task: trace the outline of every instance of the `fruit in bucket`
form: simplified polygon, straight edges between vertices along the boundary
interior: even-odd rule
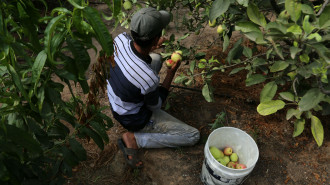
[[[238,161],[238,155],[236,153],[232,153],[230,156],[230,160],[234,162]]]
[[[228,156],[230,156],[231,155],[233,151],[231,147],[226,147],[224,150],[224,154]]]
[[[209,149],[212,155],[215,159],[218,159],[224,157],[224,155],[222,151],[217,148],[218,147],[211,146],[210,149]]]
[[[236,169],[246,169],[247,168],[245,164],[237,164],[236,167]]]
[[[236,167],[236,163],[231,161],[231,163],[230,161],[227,165],[227,167],[235,169]]]

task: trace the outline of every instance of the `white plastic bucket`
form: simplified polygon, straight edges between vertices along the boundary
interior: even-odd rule
[[[204,184],[209,185],[234,185],[243,183],[246,178],[252,171],[255,166],[259,156],[259,151],[257,145],[252,137],[245,132],[237,128],[231,127],[222,127],[213,131],[209,136],[204,148],[204,153],[205,157],[202,168],[201,179]],[[229,168],[220,164],[212,155],[209,150],[209,146],[214,146],[220,149],[223,149],[228,146],[232,147],[234,152],[239,156],[239,162],[244,164],[248,167],[244,169],[235,169]]]

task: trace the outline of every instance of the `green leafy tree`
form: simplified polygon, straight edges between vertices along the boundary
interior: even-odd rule
[[[167,57],[173,50],[180,49],[184,51],[185,59],[190,59],[190,66],[186,74],[181,74],[174,82],[189,85],[193,84],[195,76],[201,76],[204,80],[204,85],[202,91],[203,95],[208,102],[213,101],[213,89],[211,85],[211,79],[215,72],[223,72],[227,69],[232,69],[230,75],[243,71],[247,71],[246,86],[250,86],[261,83],[265,84],[260,94],[260,103],[257,108],[258,113],[265,116],[273,114],[282,109],[287,108],[286,120],[294,120],[294,130],[293,137],[299,136],[306,127],[306,123],[310,123],[311,131],[318,146],[322,145],[324,134],[323,126],[318,116],[330,115],[330,99],[329,70],[330,66],[329,55],[330,8],[329,1],[287,0],[216,0],[212,1],[206,0],[201,1],[189,0],[164,1],[160,0],[151,0],[144,2],[133,1],[137,6],[136,11],[142,4],[170,11],[182,9],[183,7],[191,11],[181,16],[173,14],[173,20],[176,26],[183,26],[190,32],[200,33],[209,21],[221,26],[219,37],[222,41],[222,52],[229,52],[224,63],[211,58],[207,60],[199,53],[195,53],[195,47],[185,48],[179,44],[172,44],[175,42],[174,35],[171,36],[169,42],[164,44],[168,47],[162,57]],[[233,31],[239,31],[242,36],[229,48],[231,37]],[[252,46],[245,46],[243,40],[249,40]],[[185,38],[191,33],[186,33]],[[263,48],[261,53],[258,48]]]
[[[101,111],[107,107],[100,107],[97,97],[97,93],[100,88],[104,89],[104,83],[96,80],[101,80],[106,71],[99,71],[105,68],[104,60],[113,54],[112,38],[98,11],[90,6],[83,0],[68,0],[67,8],[59,7],[47,11],[47,3],[42,0],[38,1],[30,0],[0,0],[0,7],[0,154],[0,184],[64,184],[64,177],[72,174],[72,168],[82,161],[86,159],[86,152],[79,139],[90,138],[102,149],[109,140],[106,132],[112,125],[112,120]],[[98,78],[93,78],[89,86],[85,74],[90,65],[90,58],[87,49],[96,49],[91,40],[96,39],[102,47],[101,58],[96,66]],[[87,103],[75,94],[71,86],[79,84],[84,94],[88,94]],[[70,101],[63,101],[62,93],[65,85],[69,87],[72,97]],[[115,0],[113,4],[106,0],[111,9],[119,11],[113,11],[113,16],[120,11],[121,3]]]

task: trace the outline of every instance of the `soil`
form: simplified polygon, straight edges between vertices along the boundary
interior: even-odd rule
[[[114,119],[114,125],[108,132],[110,141],[102,152],[93,142],[83,141],[89,159],[73,169],[73,177],[69,178],[65,184],[93,185],[116,184],[124,185],[128,184],[145,185],[202,185],[200,177],[204,157],[204,148],[208,135],[212,132],[210,124],[214,122],[218,113],[225,112],[226,116],[224,126],[236,127],[246,132],[254,138],[258,146],[259,152],[258,162],[247,179],[243,184],[248,185],[278,185],[282,184],[295,185],[321,185],[329,184],[330,156],[329,117],[322,117],[322,123],[324,128],[325,136],[322,147],[318,147],[312,136],[309,123],[305,125],[305,130],[300,136],[293,138],[293,123],[285,119],[286,110],[282,110],[270,116],[262,116],[257,113],[256,108],[259,102],[259,93],[264,84],[248,87],[244,86],[246,73],[242,72],[229,76],[230,69],[223,73],[219,72],[214,75],[212,82],[215,89],[215,101],[209,104],[203,97],[201,91],[201,80],[197,78],[197,83],[189,87],[195,89],[172,88],[168,103],[172,106],[166,111],[188,124],[199,129],[201,133],[201,139],[195,146],[178,148],[142,149],[140,151],[145,168],[138,170],[130,169],[126,164],[122,154],[116,145],[117,140],[125,130]],[[222,53],[221,42],[216,33],[216,28],[211,28],[207,26],[200,35],[192,34],[181,43],[186,46],[193,46],[207,53],[206,58],[213,56],[220,60],[225,58],[226,53]],[[178,37],[185,34],[183,30],[176,30],[172,22],[167,30],[166,37],[173,33]],[[109,105],[106,93],[99,96],[102,105]],[[112,34],[113,38],[126,29],[119,27]],[[187,70],[190,66],[182,64],[177,74]],[[100,4],[96,7],[101,11],[108,11],[105,5]],[[97,56],[91,50],[92,63],[96,61]],[[165,74],[165,65],[159,74],[162,80]],[[239,33],[234,33],[231,39],[232,42],[239,37]],[[69,98],[70,92],[64,92],[63,97]],[[104,113],[112,117],[111,113],[108,108]],[[75,91],[81,94],[81,90],[77,87]],[[111,31],[112,22],[107,22]],[[98,49],[101,47],[95,42]],[[162,48],[157,51],[162,52]]]

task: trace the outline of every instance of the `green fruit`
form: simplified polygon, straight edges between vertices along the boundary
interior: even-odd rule
[[[216,24],[216,19],[215,19],[211,22],[209,19],[209,25],[210,27],[214,27]]]
[[[223,158],[225,162],[226,166],[230,161],[230,157],[228,156],[224,156]]]
[[[132,9],[132,3],[129,1],[125,1],[123,5],[124,9],[127,10],[128,10]]]
[[[211,146],[210,149],[209,149],[212,155],[215,159],[218,159],[224,156],[223,152],[217,148],[213,146]]]
[[[230,156],[230,160],[233,162],[239,161],[238,160],[238,155],[236,153],[232,153]]]
[[[223,165],[226,166],[227,164],[224,158],[218,158],[217,161]]]
[[[222,34],[224,30],[222,26],[223,25],[219,25],[217,29],[217,33],[220,34]]]
[[[181,50],[176,50],[175,53],[177,53],[181,55],[182,57],[182,53],[183,54]]]
[[[175,52],[171,55],[171,60],[172,58],[173,62],[177,62],[181,60],[182,60],[182,58],[180,54]]]

